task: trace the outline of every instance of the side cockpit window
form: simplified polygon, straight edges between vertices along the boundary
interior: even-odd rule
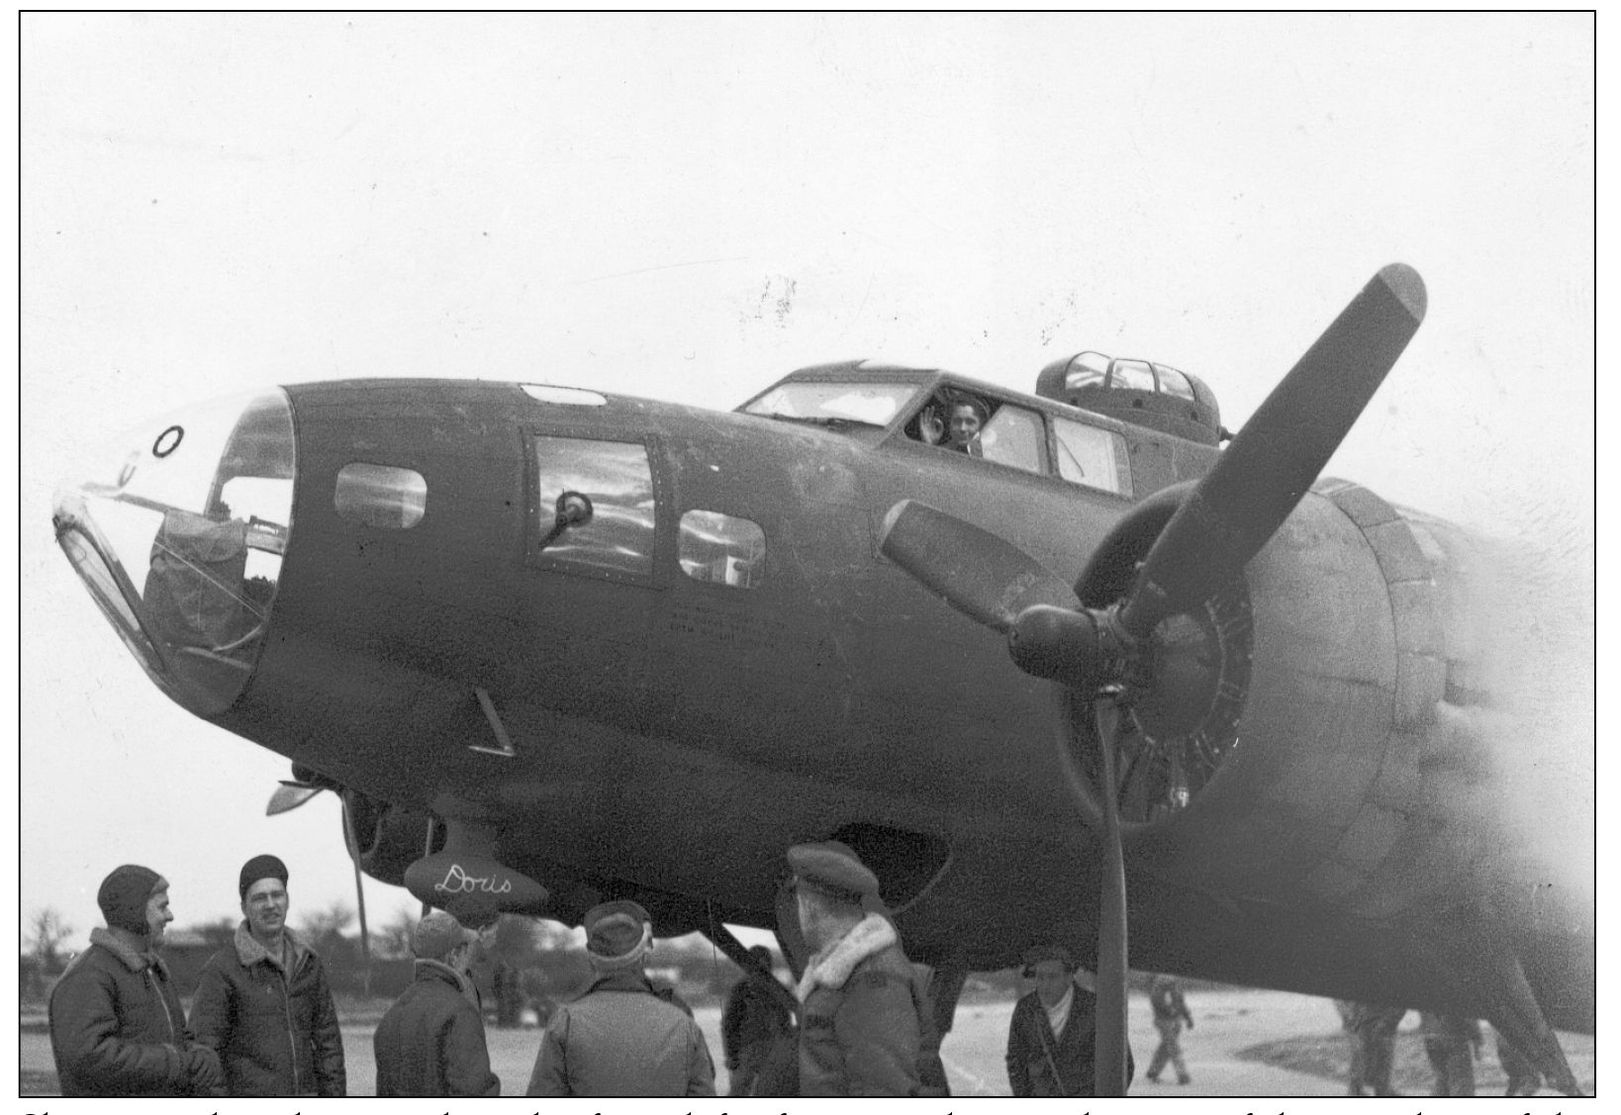
[[[425,514],[427,501],[427,485],[423,476],[412,469],[361,462],[344,465],[338,472],[334,493],[334,504],[339,515],[346,520],[382,529],[409,529],[419,523]]]
[[[1056,450],[1060,476],[1065,480],[1128,497],[1132,494],[1129,457],[1124,439],[1119,433],[1061,417],[1055,417],[1053,421]]]
[[[535,436],[530,441],[536,498],[531,525],[529,559],[532,564],[552,565],[614,579],[645,581],[651,579],[655,528],[655,501],[653,477],[646,445],[640,442],[623,442],[555,436]]]
[[[712,511],[690,510],[681,517],[678,543],[678,561],[683,572],[694,580],[743,588],[757,587],[763,580],[765,552],[765,537],[762,529],[750,520]]]

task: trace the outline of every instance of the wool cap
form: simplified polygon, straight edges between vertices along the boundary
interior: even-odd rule
[[[412,952],[417,959],[441,960],[457,947],[475,939],[477,935],[472,931],[463,927],[451,914],[435,909],[421,919],[413,929],[411,941]]]
[[[799,883],[825,892],[835,897],[858,903],[864,898],[877,896],[879,888],[878,878],[847,845],[836,841],[794,845],[786,854],[788,862]]]
[[[247,861],[242,868],[239,877],[239,897],[245,899],[246,893],[253,884],[265,878],[276,878],[285,886],[289,877],[285,864],[273,854],[260,854]]]
[[[122,929],[142,937],[148,936],[147,905],[152,895],[168,887],[168,882],[155,871],[140,865],[126,864],[115,868],[103,881],[98,889],[97,902],[109,927]]]
[[[641,962],[651,944],[651,919],[643,907],[630,900],[615,900],[595,906],[584,915],[582,925],[587,935],[587,950],[593,965],[599,968],[625,968]]]
[[[1034,968],[1042,962],[1057,961],[1068,972],[1074,972],[1078,967],[1071,953],[1060,945],[1040,945],[1032,947],[1025,952],[1023,959],[1025,976],[1034,975]]]

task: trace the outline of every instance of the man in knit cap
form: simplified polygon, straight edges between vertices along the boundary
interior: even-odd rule
[[[793,846],[786,855],[792,870],[801,930],[812,953],[796,992],[800,1004],[800,1096],[904,1096],[940,1093],[944,1072],[930,1072],[931,1081],[925,1086],[923,1066],[935,1063],[925,1029],[931,1012],[893,925],[877,911],[879,883],[872,871],[845,844],[830,841]]]
[[[47,1006],[52,1049],[63,1096],[136,1097],[222,1096],[223,1076],[214,1052],[193,1042],[166,966],[155,951],[170,920],[168,882],[150,868],[123,864],[105,877],[96,898],[107,924],[90,932],[91,946],[73,960],[53,989]]]
[[[250,858],[239,873],[239,893],[244,919],[237,928],[233,944],[218,951],[204,967],[193,1003],[191,1021],[198,1041],[218,1051],[225,1072],[227,1093],[232,1096],[344,1096],[346,1086],[343,1050],[336,1011],[320,957],[286,927],[288,869],[278,857],[266,854]]]
[[[528,1096],[714,1096],[714,1066],[704,1037],[688,1008],[667,989],[656,989],[645,975],[645,960],[652,945],[652,925],[648,913],[635,902],[620,900],[596,906],[585,914],[586,948],[594,979],[581,996],[557,1009],[548,1022],[527,1091]]]
[[[415,958],[414,980],[383,1017],[374,1035],[377,1096],[459,1097],[500,1095],[500,1082],[491,1069],[483,1021],[469,973],[479,938],[446,912],[435,910],[423,917],[412,932],[411,946]]]

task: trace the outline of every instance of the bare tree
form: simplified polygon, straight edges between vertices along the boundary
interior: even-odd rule
[[[413,932],[418,921],[408,907],[401,907],[392,919],[379,928],[377,939],[378,954],[389,959],[409,959],[413,956],[411,945]]]
[[[29,945],[30,953],[38,963],[41,974],[54,974],[62,969],[61,945],[74,933],[74,928],[64,922],[59,911],[51,906],[36,911],[31,915]]]
[[[355,910],[340,898],[326,908],[303,915],[300,922],[301,933],[319,949],[323,943],[328,943],[334,939],[341,940],[344,932],[356,918]]]
[[[239,919],[228,916],[222,916],[209,922],[200,925],[195,928],[210,947],[216,951],[233,943]]]

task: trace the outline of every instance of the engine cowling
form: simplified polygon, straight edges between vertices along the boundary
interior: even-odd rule
[[[353,823],[361,866],[368,875],[390,885],[405,886],[405,872],[412,863],[443,848],[446,840],[445,828],[431,813],[377,800],[357,791],[344,790],[343,794]]]

